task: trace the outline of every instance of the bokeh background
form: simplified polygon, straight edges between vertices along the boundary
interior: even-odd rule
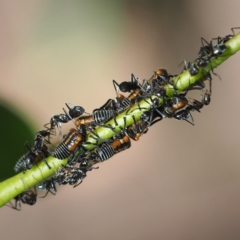
[[[240,112],[238,104],[239,98],[239,70],[240,52],[216,69],[222,80],[214,76],[212,102],[199,113],[192,113],[196,124],[194,127],[187,123],[170,119],[166,119],[155,125],[137,142],[133,142],[131,149],[121,153],[101,164],[99,170],[92,171],[80,186],[75,189],[69,186],[60,187],[56,196],[49,195],[44,199],[39,199],[35,206],[22,206],[22,212],[15,211],[7,207],[1,207],[0,228],[1,239],[99,239],[132,240],[136,239],[201,240],[210,240],[240,239],[240,171],[239,124]],[[132,72],[141,79],[149,78],[154,70],[164,67],[174,74],[180,73],[183,68],[178,66],[184,59],[190,61],[195,59],[200,46],[200,36],[209,39],[230,34],[230,28],[240,26],[240,2],[236,0],[189,1],[115,0],[66,1],[60,0],[0,0],[0,96],[1,104],[18,114],[34,132],[40,130],[53,114],[61,113],[65,102],[81,105],[89,112],[103,104],[107,99],[116,97],[111,79],[121,82],[128,80]],[[14,152],[14,143],[19,137],[12,132],[13,140],[6,142]],[[1,135],[0,149],[5,147],[6,141]],[[1,126],[5,117],[3,113],[0,117]],[[71,123],[63,129],[71,128]]]

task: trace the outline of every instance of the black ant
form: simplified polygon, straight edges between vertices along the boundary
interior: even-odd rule
[[[191,111],[196,111],[200,112],[200,109],[203,107],[203,103],[198,101],[194,99],[192,103],[190,104],[192,105],[188,105],[184,110],[181,110],[175,113],[173,117],[178,120],[184,120],[191,124],[191,125],[195,125],[194,122],[193,118],[190,112]],[[188,118],[191,118],[191,121],[188,120]]]
[[[55,179],[54,177],[52,178],[47,180],[39,184],[38,187],[39,190],[43,190],[47,191],[45,195],[39,198],[45,198],[48,194],[49,192],[53,194],[54,195],[56,195],[57,191],[57,189],[55,183]]]
[[[214,38],[209,41],[211,42],[207,42],[204,38],[201,38],[202,46],[199,51],[198,56],[202,61],[206,60],[206,62],[208,62],[213,58],[217,57],[223,53],[226,49],[226,47],[220,37],[216,38]],[[212,41],[212,40],[217,39],[218,39],[218,43],[217,44],[213,46]],[[202,64],[204,64],[203,62]]]
[[[132,74],[131,73],[131,77],[129,82],[127,82],[125,81],[119,84],[114,80],[113,79],[113,84],[116,84],[122,92],[129,92],[134,91],[139,88],[141,88],[141,86],[137,78]]]
[[[191,125],[195,125],[194,122],[193,118],[190,112],[192,109],[192,107],[188,107],[184,110],[182,110],[178,112],[174,115],[174,118],[178,120],[184,120],[191,124]],[[190,117],[191,118],[191,122],[188,120],[186,120]]]
[[[34,205],[36,203],[37,199],[37,195],[34,191],[30,190],[28,190],[18,195],[14,198],[15,202],[15,205],[13,205],[10,201],[11,207],[11,208],[16,210],[21,211],[21,201],[24,204],[30,205]]]
[[[45,158],[46,158],[50,155],[50,151],[49,151],[47,146],[46,146],[45,142],[49,143],[51,143],[44,138],[50,135],[50,132],[45,130],[40,130],[42,131],[37,132],[34,139],[34,145],[32,146],[27,142],[26,141],[25,146],[28,150],[28,152],[19,159],[15,165],[14,170],[16,171],[14,172],[19,172],[23,171],[24,172],[29,169],[31,169],[34,164],[42,160],[43,160],[50,170],[51,168],[48,164]]]
[[[138,102],[143,98],[143,94],[147,94],[146,89],[143,88],[145,87],[141,85],[136,77],[132,74],[131,75],[131,81],[129,82],[123,82],[120,84],[119,84],[114,80],[113,79],[113,84],[116,92],[118,96],[118,92],[120,90],[123,92],[131,92],[130,95],[123,99],[119,103],[121,111],[125,110],[126,108],[131,106],[133,103]],[[118,90],[117,89],[118,86]]]
[[[149,103],[146,99],[145,101],[149,104],[150,104],[150,108],[146,111],[143,112],[140,117],[141,120],[143,125],[142,126],[141,128],[145,130],[144,131],[143,133],[145,133],[147,132],[149,127],[151,126],[155,123],[163,119],[166,116],[162,113],[163,107],[162,109],[163,104],[160,104],[159,99],[158,97],[152,98],[151,96],[150,101],[151,99],[151,103]],[[142,110],[146,108],[141,108],[138,104],[139,108],[134,109],[132,112],[138,109]],[[145,126],[144,126],[146,122],[148,123],[147,127]],[[158,118],[157,120],[153,120],[156,118]]]
[[[170,83],[170,79],[173,77],[175,77],[175,75],[170,75],[165,68],[161,68],[156,71],[154,71],[154,73],[152,77],[147,81],[149,85],[150,84],[153,84],[154,86],[159,85],[159,86],[163,86]]]
[[[205,105],[209,105],[211,100],[211,93],[206,89],[202,95],[202,103]]]
[[[98,126],[102,123],[106,122],[112,118],[114,119],[116,125],[118,125],[117,121],[116,120],[116,115],[120,113],[130,106],[138,99],[142,98],[142,88],[138,81],[132,73],[131,77],[131,81],[129,82],[124,82],[120,84],[119,84],[114,80],[113,79],[113,84],[117,95],[116,99],[109,99],[104,105],[99,108],[94,110],[92,114],[87,116],[82,116],[75,120],[75,124],[78,128],[85,125],[94,126]],[[118,93],[119,89],[124,92],[131,92],[131,93],[128,97],[124,97],[123,95]]]
[[[197,75],[199,72],[199,70],[197,66],[194,62],[188,62],[188,64],[185,60],[184,62],[184,67],[183,71],[189,70],[189,72],[191,76]]]
[[[221,54],[221,52],[222,52],[226,50],[226,48],[225,43],[230,40],[234,35],[235,37],[235,34],[234,29],[240,29],[240,27],[235,27],[235,28],[231,28],[231,30],[233,34],[226,35],[225,37],[219,37],[211,39],[213,40],[217,40],[217,44],[212,48],[215,48],[215,51],[220,53],[219,54]]]
[[[50,119],[50,123],[48,123],[43,126],[52,131],[55,127],[56,125],[58,129],[61,133],[61,123],[66,123],[73,119],[78,117],[82,115],[84,112],[85,111],[83,107],[79,106],[75,106],[69,103],[65,103],[65,104],[69,110],[68,114],[64,108],[63,107],[63,112],[64,110],[65,114],[61,114],[55,115]],[[50,124],[50,128],[48,128],[46,126]],[[72,105],[72,107],[69,106]]]

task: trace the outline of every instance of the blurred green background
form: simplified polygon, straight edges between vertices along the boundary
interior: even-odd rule
[[[33,131],[27,117],[24,119],[19,116],[20,115],[17,110],[10,106],[6,104],[0,106],[0,114],[1,118],[0,123],[0,136],[1,152],[0,171],[1,181],[15,175],[13,168],[15,165],[16,161],[19,157],[25,153],[25,149],[22,144],[27,141],[32,141],[34,137]]]

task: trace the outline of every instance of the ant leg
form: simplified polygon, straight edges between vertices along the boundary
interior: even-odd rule
[[[45,198],[48,194],[50,191],[49,189],[44,196],[38,197],[39,198]],[[55,194],[54,194],[51,192],[53,195],[57,195]]]
[[[202,37],[201,38],[202,47],[207,47],[205,46],[211,47],[212,43],[210,40],[210,44],[208,41],[207,43],[207,40]],[[204,45],[205,42],[206,45]]]
[[[112,130],[113,133],[117,135],[118,134],[120,134],[115,130],[114,126],[113,128],[110,124],[106,125],[100,125],[101,127],[110,128],[108,129]]]
[[[12,208],[18,211],[21,211],[21,201],[20,196],[18,196],[14,198],[15,202],[15,206]]]
[[[130,81],[131,80],[130,82],[133,83],[135,81],[136,83],[137,80],[134,75],[135,74],[131,73]]]
[[[183,60],[184,65],[184,69],[182,70],[188,70],[188,66],[189,68],[188,64],[189,65],[186,61],[187,60]]]
[[[40,154],[41,157],[43,157],[43,160],[45,164],[46,164],[49,169],[51,169],[51,168],[47,162],[45,158],[46,157]]]
[[[82,179],[79,183],[74,185],[73,188],[77,187],[78,186],[82,183],[83,180]]]
[[[240,27],[234,27],[232,28],[231,29],[231,30],[233,34],[234,36],[235,34],[234,29],[240,29]]]
[[[110,99],[109,99],[105,102],[107,103],[105,103],[99,108],[93,110],[93,113],[100,110],[104,110],[107,105],[108,107],[108,104],[114,100]]]
[[[138,108],[136,108],[130,112],[130,114],[136,110],[143,110],[148,108],[144,108],[140,107],[139,102],[138,104]],[[130,109],[130,107],[126,113],[127,116],[128,114]],[[144,99],[144,101],[146,101],[149,105],[151,104]]]
[[[137,83],[137,85],[141,90],[143,93],[147,93],[146,92],[143,87],[140,83],[138,79],[139,78],[136,78],[134,74],[131,74],[131,83]]]
[[[206,79],[209,80],[209,91],[211,97],[212,91],[212,78],[210,73],[206,74]]]
[[[113,84],[116,94],[117,96],[119,91],[120,87],[119,89],[119,85],[113,78]],[[118,86],[118,90],[117,88]],[[116,88],[116,86],[117,86],[117,87]]]
[[[220,79],[221,82],[221,77],[216,73],[213,71],[213,68],[211,63],[211,69],[212,73]]]
[[[53,185],[49,186],[49,188],[44,196],[38,198],[45,198],[48,194],[49,192],[53,194],[54,195],[56,195],[57,190],[55,185],[56,184],[52,182],[52,184]],[[49,181],[54,181],[52,180],[46,180]],[[53,188],[53,191],[50,189]]]
[[[18,211],[21,211],[21,200],[19,195],[17,195],[17,196],[8,202],[5,206],[6,206]],[[15,205],[10,201],[15,200]],[[16,192],[17,190],[15,186]],[[11,205],[8,205],[9,204]]]
[[[126,124],[126,117],[122,118],[124,119],[124,125],[122,129],[120,126],[121,129],[124,133],[125,135],[126,131],[126,127],[127,129]],[[133,114],[132,118],[133,117],[135,123],[135,118]],[[119,134],[118,135],[118,136],[122,134],[121,133]]]
[[[98,145],[97,142],[99,141],[104,142],[108,142],[109,140],[108,139],[104,139],[100,138],[98,134],[94,133],[93,130],[89,129],[89,131],[92,135],[90,137],[96,141],[96,144],[89,142],[85,142],[85,144],[89,144]],[[95,136],[92,136],[93,134]]]
[[[114,80],[113,79],[113,84],[115,91],[117,97],[116,98],[117,104],[120,105],[121,103],[119,99],[119,92],[120,88],[118,83]]]
[[[195,125],[194,120],[191,113],[189,111],[189,115],[190,117],[192,122],[190,122],[189,119],[188,121],[186,117],[185,121],[186,121],[192,125]]]
[[[19,198],[15,197],[14,199],[15,201],[15,205],[11,202],[12,200],[8,202],[5,206],[6,206],[18,211],[21,211],[21,202]],[[9,204],[11,205],[8,205]]]
[[[153,121],[152,122],[150,126],[154,125],[155,123],[161,121],[162,119],[163,118],[158,118],[160,119],[157,119]],[[145,131],[144,133],[146,133]]]
[[[162,120],[164,117],[164,115],[157,109],[154,110],[158,113],[158,116],[159,118],[153,121],[152,121],[150,126],[151,126],[157,122]]]
[[[116,117],[113,117],[114,122],[117,127],[119,125],[116,119]]]
[[[68,118],[69,121],[73,119],[72,118],[67,111],[63,108],[62,108],[65,114]],[[68,103],[65,103],[69,109],[70,109],[68,105],[66,104]]]

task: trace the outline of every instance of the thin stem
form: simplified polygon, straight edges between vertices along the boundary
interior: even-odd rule
[[[0,206],[4,205],[16,196],[28,189],[52,176],[57,170],[59,168],[67,164],[67,159],[63,160],[59,160],[51,156],[46,159],[51,168],[50,170],[43,161],[42,161],[29,170],[24,173],[20,173],[0,183]],[[205,80],[204,75],[221,64],[223,62],[238,51],[240,50],[240,32],[231,39],[225,44],[227,48],[222,55],[210,61],[206,68],[199,68],[199,72],[196,76],[191,76],[188,70],[175,77],[173,81],[175,89],[180,92],[185,90],[192,84],[200,80]],[[129,109],[120,114],[116,117],[115,122],[113,119],[107,122],[105,125],[110,125],[119,133],[124,126],[124,118],[126,118],[126,126],[129,126],[133,124],[133,116],[135,117],[136,121],[140,119],[141,114],[145,111],[148,111],[151,106],[151,102],[150,98],[138,102],[140,103],[134,105]],[[113,137],[115,133],[109,128],[102,126],[93,131],[101,138],[104,139],[109,139]],[[94,139],[92,134],[88,134],[85,141],[90,143],[82,146],[87,150],[91,150],[97,146],[93,145],[96,144],[96,140]],[[167,96],[170,98],[174,95],[174,89],[172,85],[168,84],[163,87],[166,89]]]

